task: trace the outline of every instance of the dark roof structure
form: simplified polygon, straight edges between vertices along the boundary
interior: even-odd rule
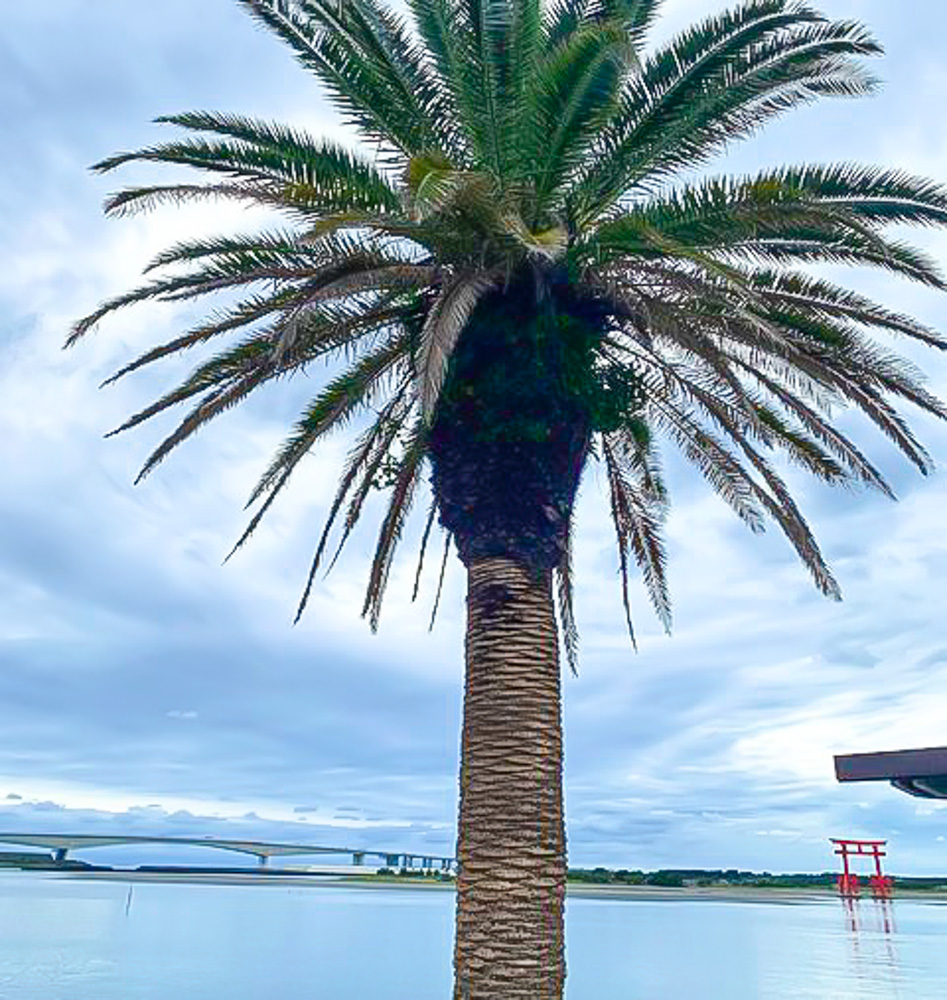
[[[915,796],[934,799],[947,799],[947,747],[853,754],[835,756],[835,767],[837,779],[841,782],[873,781],[887,780],[897,789]]]

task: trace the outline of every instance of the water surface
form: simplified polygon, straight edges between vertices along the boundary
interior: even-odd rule
[[[448,1000],[454,894],[422,889],[349,889],[278,884],[244,886],[156,884],[128,884],[8,872],[0,874],[0,996],[5,1000],[421,1000]],[[567,906],[568,1000],[942,1000],[947,994],[947,905],[896,900],[887,906],[865,898],[850,908],[835,899],[797,904],[708,901],[636,901],[570,899]]]

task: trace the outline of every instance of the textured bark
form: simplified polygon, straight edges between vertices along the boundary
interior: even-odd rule
[[[468,566],[468,612],[458,848],[457,915],[454,1000],[561,1000],[565,980],[564,927],[566,861],[562,790],[562,739],[558,643],[549,572],[528,568],[506,557],[473,560]]]

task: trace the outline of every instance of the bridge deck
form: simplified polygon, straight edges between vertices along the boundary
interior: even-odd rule
[[[408,868],[413,861],[428,861],[430,867],[453,865],[454,858],[431,855],[423,852],[388,851],[358,847],[341,847],[213,838],[157,837],[134,835],[124,836],[0,833],[0,843],[45,848],[59,853],[82,848],[149,844],[206,847],[252,855],[263,860],[277,856],[324,855],[349,855],[355,858],[380,858],[387,864],[399,864],[395,859],[403,859]]]

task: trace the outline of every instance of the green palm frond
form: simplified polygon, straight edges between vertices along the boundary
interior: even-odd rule
[[[636,48],[642,45],[649,30],[657,18],[663,0],[555,0],[546,10],[544,19],[546,44],[551,47],[561,44],[582,28],[591,25],[610,22],[620,27],[626,34],[631,44]]]
[[[829,241],[822,230],[802,230],[797,238],[755,239],[734,244],[726,249],[726,255],[733,263],[746,262],[765,265],[838,264],[878,268],[907,279],[941,290],[947,288],[944,277],[932,256],[903,241],[891,239],[877,235],[869,236],[849,234]]]
[[[526,125],[535,135],[535,146],[530,155],[535,175],[537,214],[547,209],[550,197],[584,161],[599,129],[615,110],[618,94],[630,56],[627,33],[617,27],[605,24],[590,26],[574,34],[550,54],[539,66],[530,84],[530,120]]]
[[[284,40],[293,50],[301,64],[316,74],[348,121],[365,135],[401,155],[410,156],[423,151],[433,139],[433,124],[419,102],[431,90],[427,83],[412,91],[397,63],[410,60],[410,51],[394,52],[398,45],[393,38],[381,40],[364,18],[366,5],[355,0],[339,5],[329,0],[237,0],[258,20]],[[423,67],[416,66],[415,86],[423,80]]]
[[[828,22],[813,10],[791,0],[758,0],[708,19],[678,36],[646,61],[640,74],[630,78],[619,112],[600,138],[596,156],[576,189],[574,197],[582,218],[595,219],[634,185],[653,184],[681,169],[692,169],[725,146],[754,132],[769,118],[823,95],[854,96],[870,92],[874,83],[850,57],[880,53],[880,48],[863,27],[852,22]]]
[[[554,0],[546,4],[544,12],[544,38],[546,46],[552,49],[565,42],[585,23],[585,12],[589,4],[588,0]]]
[[[674,408],[665,404],[653,405],[656,419],[685,454],[703,474],[713,488],[755,532],[765,529],[765,513],[777,523],[811,574],[818,588],[827,596],[840,600],[839,587],[827,566],[811,532],[783,481],[759,453],[738,430],[724,423],[725,432],[744,453],[753,469],[764,479],[765,487],[759,484],[733,453],[683,408]]]
[[[457,122],[450,105],[445,99],[441,82],[432,71],[423,48],[416,43],[405,20],[374,0],[355,0],[344,5],[360,52],[372,59],[376,67],[382,68],[391,88],[413,113],[417,121],[418,137],[428,149],[440,148],[457,153],[464,149],[457,131]]]
[[[456,72],[461,76],[466,99],[476,111],[470,123],[475,155],[483,162],[500,185],[510,178],[516,145],[514,131],[516,121],[513,103],[517,96],[510,86],[515,71],[512,65],[512,52],[507,45],[515,20],[515,13],[509,0],[458,0],[451,6],[457,50]]]
[[[890,223],[908,222],[932,225],[947,223],[947,189],[900,173],[851,168],[844,166],[779,169],[746,179],[712,178],[693,185],[682,185],[666,196],[650,199],[599,224],[574,251],[574,257],[602,268],[625,257],[681,257],[692,262],[713,260],[717,264],[799,261],[856,263],[885,269],[939,288],[944,283],[935,261],[915,248],[884,236],[880,227]]]
[[[812,475],[832,485],[847,485],[849,476],[846,468],[834,460],[815,440],[791,425],[772,407],[759,403],[755,405],[755,413],[767,431],[766,436],[770,447],[779,446],[790,460]]]
[[[166,143],[129,153],[116,154],[93,167],[97,172],[108,172],[126,163],[137,161],[181,164],[212,172],[228,174],[238,179],[278,183],[290,189],[303,188],[310,192],[309,205],[317,202],[329,209],[398,210],[399,204],[397,193],[383,174],[370,162],[337,143],[312,137],[288,127],[239,116],[207,112],[192,112],[160,117],[155,121],[225,138],[200,138]]]
[[[320,253],[318,248],[300,240],[297,233],[279,231],[181,241],[161,251],[144,268],[145,273],[173,265],[189,264],[210,259],[216,264],[231,263],[246,267],[248,271],[269,267],[303,273],[314,270],[331,258],[330,254]]]
[[[676,407],[660,399],[655,392],[649,400],[649,414],[652,424],[667,436],[700,472],[714,491],[755,534],[765,531],[765,509],[757,493],[758,488],[731,452],[718,440],[704,430],[687,408]]]
[[[183,384],[133,416],[106,436],[113,436],[138,425],[170,407],[204,393],[171,434],[166,437],[148,456],[135,481],[139,483],[174,449],[212,419],[242,402],[252,391],[274,376],[274,367],[266,362],[272,352],[272,342],[268,336],[257,336],[247,340],[202,366]]]
[[[758,495],[771,517],[777,522],[796,551],[800,559],[810,572],[814,581],[821,592],[832,599],[841,600],[841,591],[836,580],[825,562],[818,545],[785,483],[758,451],[742,440],[741,447],[754,468],[764,479],[771,492],[758,487]]]
[[[596,6],[598,20],[617,22],[624,28],[635,45],[640,46],[644,43],[647,33],[653,26],[657,19],[664,0],[598,0]]]
[[[749,179],[711,178],[692,185],[681,185],[665,196],[650,199],[597,226],[590,241],[590,252],[600,261],[602,253],[645,252],[648,248],[646,234],[652,230],[696,248],[725,249],[733,245],[751,244],[753,240],[794,240],[807,233],[814,242],[822,231],[828,244],[847,235],[864,238],[877,226],[892,223],[943,225],[947,220],[947,188],[898,172],[835,165],[772,169]]]
[[[476,88],[465,61],[462,42],[457,30],[456,0],[408,0],[418,33],[425,44],[427,58],[433,68],[440,87],[445,116],[453,125],[457,135],[449,150],[460,167],[469,168],[480,158],[478,152],[483,140],[483,132],[480,126]]]

